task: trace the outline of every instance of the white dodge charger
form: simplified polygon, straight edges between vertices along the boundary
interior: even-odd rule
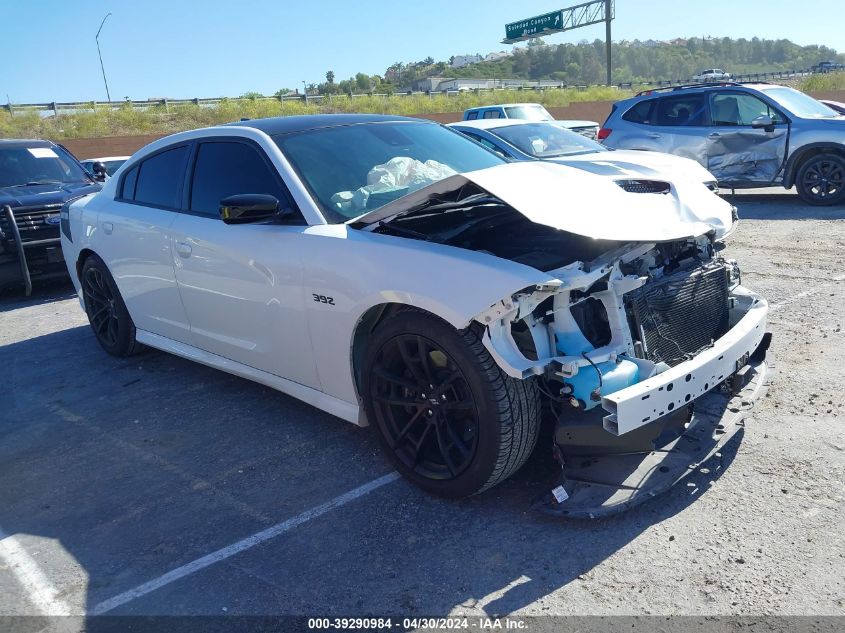
[[[62,210],[62,244],[70,273],[97,339],[107,352],[124,357],[147,345],[268,385],[355,424],[373,426],[390,460],[404,476],[429,491],[455,498],[481,492],[512,475],[533,452],[543,419],[549,420],[548,446],[562,463],[560,481],[541,505],[560,514],[619,509],[668,487],[730,435],[716,418],[697,416],[692,406],[728,382],[737,391],[759,383],[763,364],[752,360],[766,349],[766,301],[741,286],[737,263],[721,258],[722,241],[736,223],[732,207],[696,179],[670,178],[632,189],[627,183],[558,164],[539,162],[510,163],[461,134],[433,122],[389,116],[324,115],[256,120],[176,134],[154,142],[132,156],[98,194],[74,202]],[[592,481],[569,456],[591,454],[596,465],[609,455],[623,454]],[[633,454],[643,458],[638,466],[618,465]]]

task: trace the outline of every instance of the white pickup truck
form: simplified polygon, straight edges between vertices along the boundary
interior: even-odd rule
[[[696,75],[691,79],[695,82],[700,82],[704,83],[707,82],[728,81],[733,79],[733,75],[721,69],[707,69]]]

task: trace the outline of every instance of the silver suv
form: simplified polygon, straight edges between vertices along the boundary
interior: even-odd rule
[[[729,188],[745,188],[781,185],[788,189],[794,186],[807,204],[830,205],[845,201],[845,117],[806,94],[788,87],[766,84],[723,83],[718,85],[694,85],[645,91],[632,98],[617,102],[599,134],[599,141],[612,148],[662,151],[696,160],[713,174],[721,186]]]

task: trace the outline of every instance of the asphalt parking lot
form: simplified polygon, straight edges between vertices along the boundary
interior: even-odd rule
[[[743,432],[711,463],[665,495],[619,516],[593,521],[553,520],[531,512],[529,502],[555,475],[547,447],[513,479],[481,496],[460,502],[436,500],[393,476],[370,433],[262,386],[153,350],[125,361],[109,357],[98,347],[69,285],[40,286],[29,300],[13,293],[0,297],[0,368],[4,379],[0,436],[0,615],[52,613],[397,615],[490,614],[845,614],[844,450],[845,388],[845,208],[819,209],[803,206],[794,194],[757,192],[732,196],[743,220],[727,251],[741,263],[744,283],[769,298],[777,374],[767,397],[757,403]]]

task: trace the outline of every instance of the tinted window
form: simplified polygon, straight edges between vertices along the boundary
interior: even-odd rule
[[[704,125],[705,99],[702,93],[660,98],[656,110],[656,124],[663,126],[699,126]]]
[[[483,112],[483,118],[486,119],[500,118],[500,114],[499,111],[493,110],[488,110]]]
[[[467,120],[476,120],[478,117],[478,112],[476,111],[472,111],[474,112],[470,112],[467,116]]]
[[[182,178],[189,146],[183,146],[159,153],[145,160],[141,163],[134,197],[134,201],[153,206],[160,206],[179,209],[181,194],[180,186]]]
[[[127,172],[124,178],[120,195],[121,198],[129,200],[133,200],[134,198],[136,184],[138,172],[138,166],[135,166]]]
[[[246,144],[238,142],[203,142],[199,147],[193,176],[190,205],[189,210],[218,218],[219,201],[229,196],[239,194],[267,194],[276,197],[282,206],[290,206],[276,176],[256,149]]]
[[[651,124],[652,113],[655,102],[654,100],[645,100],[636,104],[625,113],[622,118],[627,121],[636,123],[647,124]]]

